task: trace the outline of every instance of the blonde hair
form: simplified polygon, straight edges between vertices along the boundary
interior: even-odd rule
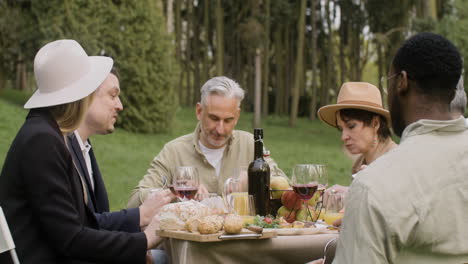
[[[83,120],[88,109],[93,99],[94,92],[83,99],[77,101],[65,104],[50,107],[49,110],[52,116],[56,121],[59,127],[62,134],[67,134],[72,132],[77,129]]]

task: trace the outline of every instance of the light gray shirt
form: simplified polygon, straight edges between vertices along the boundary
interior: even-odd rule
[[[394,263],[428,264],[433,263],[468,263],[468,132],[464,117],[448,121],[420,120],[408,126],[404,131],[400,145],[386,154],[359,173],[351,185],[346,203],[346,209],[334,264],[351,263],[367,263],[371,264]]]

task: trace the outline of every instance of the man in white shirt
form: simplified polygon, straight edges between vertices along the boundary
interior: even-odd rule
[[[100,227],[107,230],[131,232],[141,232],[141,228],[145,227],[155,215],[162,206],[170,202],[174,197],[168,189],[151,195],[139,207],[135,208],[124,209],[116,212],[109,212],[109,204],[107,192],[95,157],[89,139],[92,136],[98,134],[108,134],[114,131],[114,125],[118,116],[118,112],[122,111],[123,107],[119,97],[120,91],[119,80],[114,69],[107,77],[103,83],[99,86],[93,95],[93,100],[86,115],[85,119],[76,131],[68,136],[70,151],[77,169],[85,180],[89,199],[88,207],[95,215]]]

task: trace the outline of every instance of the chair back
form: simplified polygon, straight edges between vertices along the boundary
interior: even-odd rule
[[[11,256],[14,264],[19,264],[19,262],[15,249],[15,245],[12,237],[5,217],[2,209],[0,206],[0,253],[7,252],[5,251],[10,251]]]

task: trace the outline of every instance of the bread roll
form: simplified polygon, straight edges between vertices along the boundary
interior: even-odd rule
[[[236,234],[240,233],[244,225],[243,220],[240,216],[234,215],[229,215],[225,218],[224,225],[224,229],[226,233],[231,234]]]
[[[200,222],[198,226],[198,231],[202,234],[213,234],[218,232],[222,229],[223,225],[223,218],[219,216],[207,216],[203,218]]]
[[[159,214],[160,228],[162,230],[183,230],[185,225],[185,223],[178,218],[174,213],[170,212],[166,212]]]
[[[190,232],[198,232],[198,228],[200,221],[201,220],[195,217],[191,217],[185,224],[185,229]]]
[[[209,208],[205,205],[193,200],[182,202],[177,203],[173,203],[165,205],[161,210],[160,213],[171,212],[175,214],[179,219],[185,223],[187,220],[193,217],[200,219],[205,216],[211,214]]]

